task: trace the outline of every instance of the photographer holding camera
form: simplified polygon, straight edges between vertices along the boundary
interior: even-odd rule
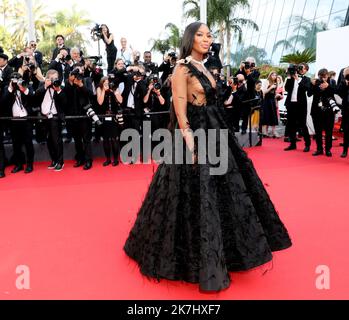
[[[161,92],[162,87],[160,83],[157,75],[153,75],[148,79],[149,83],[148,86],[148,90],[143,100],[144,104],[144,109],[145,115],[150,112],[158,112],[165,111],[164,108],[165,104],[165,100],[162,95]],[[151,121],[152,129],[152,133],[158,129],[164,127],[162,120],[162,115],[150,115],[149,117]]]
[[[90,102],[90,97],[91,93],[87,87],[84,80],[84,75],[82,68],[78,67],[71,71],[70,73],[64,90],[66,94],[68,103],[67,102],[65,113],[66,116],[84,116],[88,115],[88,118],[76,119],[69,120],[67,123],[67,127],[69,127],[75,142],[76,156],[75,155],[76,162],[74,166],[76,168],[83,166],[84,171],[92,168],[92,148],[91,144],[92,132],[92,125],[91,118],[99,126],[101,123],[92,108],[92,104]]]
[[[61,89],[61,83],[57,70],[49,70],[44,81],[35,93],[40,106],[41,114],[47,118],[45,122],[45,138],[46,136],[48,150],[52,161],[48,168],[49,170],[62,171],[64,166],[63,153],[62,128],[62,123],[64,120],[64,110],[67,104],[67,100],[65,92]]]
[[[226,121],[229,127],[232,132],[240,132],[240,122],[241,114],[243,106],[243,101],[246,100],[247,90],[245,83],[245,77],[241,74],[236,75],[238,76],[228,79],[228,87],[225,93],[224,100],[225,111]]]
[[[328,70],[326,69],[321,69],[318,73],[318,78],[311,81],[311,87],[308,95],[313,97],[313,101],[311,111],[311,115],[313,120],[316,137],[317,151],[313,153],[313,156],[323,155],[323,147],[322,132],[325,131],[325,149],[327,157],[331,157],[332,139],[335,118],[335,114],[340,111],[340,110],[335,101],[334,96],[336,92],[336,86],[334,80],[329,79]]]
[[[152,56],[150,51],[145,51],[143,56],[144,60],[143,65],[145,69],[146,75],[148,77],[151,75],[160,73],[159,72],[158,68],[158,64],[153,62],[152,61]]]
[[[164,56],[164,60],[162,64],[159,66],[158,71],[161,72],[162,72],[161,79],[161,83],[164,84],[168,78],[169,75],[172,74],[177,62],[178,58],[176,53],[174,52],[170,52]]]
[[[19,68],[18,73],[20,73],[25,81],[32,84],[32,88],[35,92],[39,86],[41,81],[44,81],[45,78],[43,76],[41,70],[38,66],[33,56],[26,56],[23,61],[23,65]]]
[[[297,65],[290,64],[287,72],[288,76],[285,85],[285,90],[288,94],[285,104],[287,111],[287,123],[285,131],[286,131],[285,135],[288,134],[290,141],[290,145],[283,150],[288,151],[295,150],[297,147],[296,143],[297,141],[297,130],[300,129],[304,138],[305,144],[304,152],[310,152],[311,141],[307,124],[308,105],[307,96],[309,93],[311,86],[311,81],[306,75],[309,69],[308,65],[304,63]]]
[[[37,45],[36,41],[33,41],[33,40],[29,42],[29,47],[32,49],[33,55],[38,66],[41,69],[43,61],[43,55],[41,51],[37,50]]]
[[[49,69],[53,69],[59,72],[59,78],[62,83],[62,86],[66,86],[65,85],[69,77],[69,75],[72,69],[74,64],[67,48],[63,47],[64,48],[59,49],[59,51],[55,59],[56,60],[52,60],[49,66]]]
[[[118,83],[114,82],[114,78],[103,77],[97,90],[97,99],[101,113],[109,116],[104,118],[102,127],[103,129],[103,144],[106,160],[103,164],[103,166],[108,166],[111,164],[116,167],[119,163],[120,147],[120,134],[123,124],[124,126],[121,106],[123,99],[118,87]],[[111,153],[113,153],[114,161],[111,163]]]
[[[246,100],[251,100],[255,98],[255,89],[256,83],[259,79],[260,73],[256,67],[256,60],[252,57],[248,57],[245,61],[241,63],[240,68],[235,75],[241,74],[245,76],[247,88]],[[253,103],[245,103],[242,108],[242,122],[241,133],[246,135],[248,125],[248,121]]]
[[[13,66],[14,71],[17,72],[25,62],[29,62],[30,58],[30,57],[34,57],[33,53],[33,49],[29,47],[26,47],[23,52],[14,57],[8,61],[8,63],[12,68]]]
[[[51,61],[56,59],[57,55],[60,53],[60,49],[65,48],[69,54],[70,50],[70,47],[69,49],[66,45],[65,47],[65,39],[63,35],[57,35],[55,39],[56,39],[56,47],[53,51],[52,57]]]
[[[344,134],[343,147],[343,151],[341,157],[345,159],[348,155],[349,139],[349,68],[345,68],[343,71],[342,76],[343,74],[342,79],[340,83],[338,85],[338,94],[342,99],[342,126]]]
[[[17,120],[11,121],[11,125],[10,125],[13,144],[15,167],[12,171],[12,173],[17,173],[23,170],[23,166],[26,161],[27,166],[24,173],[31,173],[33,170],[34,155],[33,138],[33,127],[31,121],[24,119],[32,113],[32,107],[31,105],[33,96],[33,92],[31,86],[23,80],[22,75],[16,72],[11,75],[11,80],[4,93],[4,101],[9,110],[9,112],[13,118],[19,118],[22,120]],[[26,159],[23,158],[22,148],[24,144],[26,152]]]

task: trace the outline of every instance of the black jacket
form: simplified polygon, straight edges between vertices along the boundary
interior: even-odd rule
[[[344,80],[340,83],[339,84],[337,92],[338,94],[342,99],[342,114],[349,115],[349,86]]]
[[[144,112],[145,105],[143,101],[145,96],[147,92],[147,86],[145,81],[144,80],[140,80],[137,85],[134,94],[135,108],[135,112],[137,116],[142,116]],[[123,98],[123,105],[122,103],[123,108],[127,107],[128,98],[131,91],[131,89],[134,83],[133,76],[128,76],[125,82],[125,86],[124,90],[122,94]]]
[[[50,64],[48,69],[53,69],[57,71],[59,75],[59,79],[62,81],[67,82],[72,68],[67,64],[65,64],[64,74],[63,75],[62,63],[60,62],[55,61],[57,60],[52,60]]]
[[[321,112],[322,112],[321,108],[319,107],[319,103],[322,102],[323,106],[328,108],[328,110],[331,110],[329,100],[332,99],[334,100],[334,94],[335,94],[337,90],[336,88],[336,84],[334,80],[330,80],[329,85],[325,90],[321,90],[318,84],[314,85],[312,83],[308,94],[309,96],[313,96],[313,100],[311,110],[311,115],[315,115],[320,113]]]
[[[302,110],[307,113],[307,107],[308,103],[307,96],[311,96],[308,94],[311,87],[311,81],[309,77],[305,76],[303,76],[301,81],[299,85],[297,96],[297,102]],[[292,76],[292,78],[288,78],[285,84],[285,90],[288,94],[285,102],[285,106],[288,107],[291,105],[291,101],[293,89],[294,89],[295,80]]]
[[[4,90],[4,96],[5,112],[4,116],[12,116],[12,108],[16,100],[16,91],[10,92],[9,90],[9,86],[7,86]],[[28,95],[25,95],[25,94],[21,92],[21,99],[23,106],[26,110],[28,114],[28,116],[33,114],[33,110],[32,107],[34,98],[34,94],[33,90],[31,86],[28,87],[29,91]]]
[[[63,90],[58,94],[55,90],[53,96],[53,97],[55,104],[56,109],[58,114],[57,115],[59,119],[64,120],[64,110],[66,109],[67,101],[66,92]],[[36,100],[40,107],[44,99],[47,89],[45,89],[44,83],[41,83],[35,94],[37,100]]]
[[[11,76],[13,72],[13,68],[11,66],[7,65],[4,69],[2,73],[2,80],[0,82],[0,95],[6,86],[8,86],[11,80]]]
[[[66,107],[64,111],[65,115],[68,116],[79,116],[86,115],[86,110],[83,108],[90,104],[90,93],[86,87],[86,86],[81,87],[81,88],[74,85],[72,85],[68,82],[67,81],[64,91],[66,95],[67,100]]]

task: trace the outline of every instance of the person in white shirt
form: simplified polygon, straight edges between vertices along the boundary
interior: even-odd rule
[[[62,121],[64,118],[64,111],[67,101],[65,92],[62,90],[58,72],[55,70],[49,70],[46,75],[45,81],[40,86],[36,92],[36,96],[41,108],[41,114],[46,117],[47,146],[52,161],[48,168],[51,170],[60,171],[64,168],[63,153],[62,128]]]
[[[133,49],[130,45],[128,49],[127,46],[127,39],[123,37],[122,37],[120,41],[121,45],[121,48],[122,49],[118,50],[116,58],[118,59],[119,58],[123,59],[124,62],[126,66],[128,66],[132,64]]]
[[[24,173],[31,173],[33,170],[34,155],[33,138],[33,129],[32,122],[26,119],[24,119],[32,113],[31,106],[33,96],[33,92],[31,87],[28,83],[24,83],[21,74],[14,72],[11,77],[11,81],[9,85],[5,90],[5,100],[6,104],[10,109],[13,118],[22,118],[19,120],[15,120],[11,121],[11,133],[13,142],[13,146],[15,167],[12,171],[12,173],[17,173],[23,170],[23,165],[26,161],[27,166]],[[22,148],[24,144],[26,152],[26,159],[23,158]]]

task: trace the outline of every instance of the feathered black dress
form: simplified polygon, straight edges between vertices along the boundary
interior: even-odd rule
[[[233,133],[229,130],[228,170],[227,174],[216,176],[210,175],[210,164],[160,164],[155,174],[124,247],[126,254],[137,262],[141,273],[148,277],[158,279],[181,280],[192,283],[198,283],[201,291],[221,291],[230,285],[230,271],[245,271],[262,265],[272,260],[272,252],[286,249],[292,245],[287,231],[279,217],[270,198],[251,161],[239,144]],[[194,131],[199,128],[207,129],[228,129],[223,119],[221,109],[217,104],[215,89],[208,78],[192,64],[188,62],[187,66],[192,76],[196,76],[205,90],[207,105],[200,107],[188,104],[187,115],[191,127]]]

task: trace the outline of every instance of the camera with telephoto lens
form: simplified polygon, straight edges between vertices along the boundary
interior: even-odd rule
[[[92,104],[89,104],[83,107],[83,108],[86,112],[87,116],[92,120],[95,125],[100,126],[102,125],[102,123],[99,118],[96,114],[92,107]]]
[[[330,106],[330,107],[334,113],[335,114],[337,114],[340,110],[340,109],[337,104],[335,100],[334,99],[330,97],[329,99],[328,97],[328,102]]]
[[[121,107],[120,110],[119,108],[115,117],[117,123],[121,126],[125,125],[124,124],[123,111],[122,113]]]
[[[97,38],[99,41],[103,36],[103,34],[101,25],[97,24],[91,29],[91,34],[93,38]]]
[[[74,69],[74,70],[70,72],[70,76],[74,76],[77,80],[83,80],[84,76],[82,73],[81,74],[79,69]]]

